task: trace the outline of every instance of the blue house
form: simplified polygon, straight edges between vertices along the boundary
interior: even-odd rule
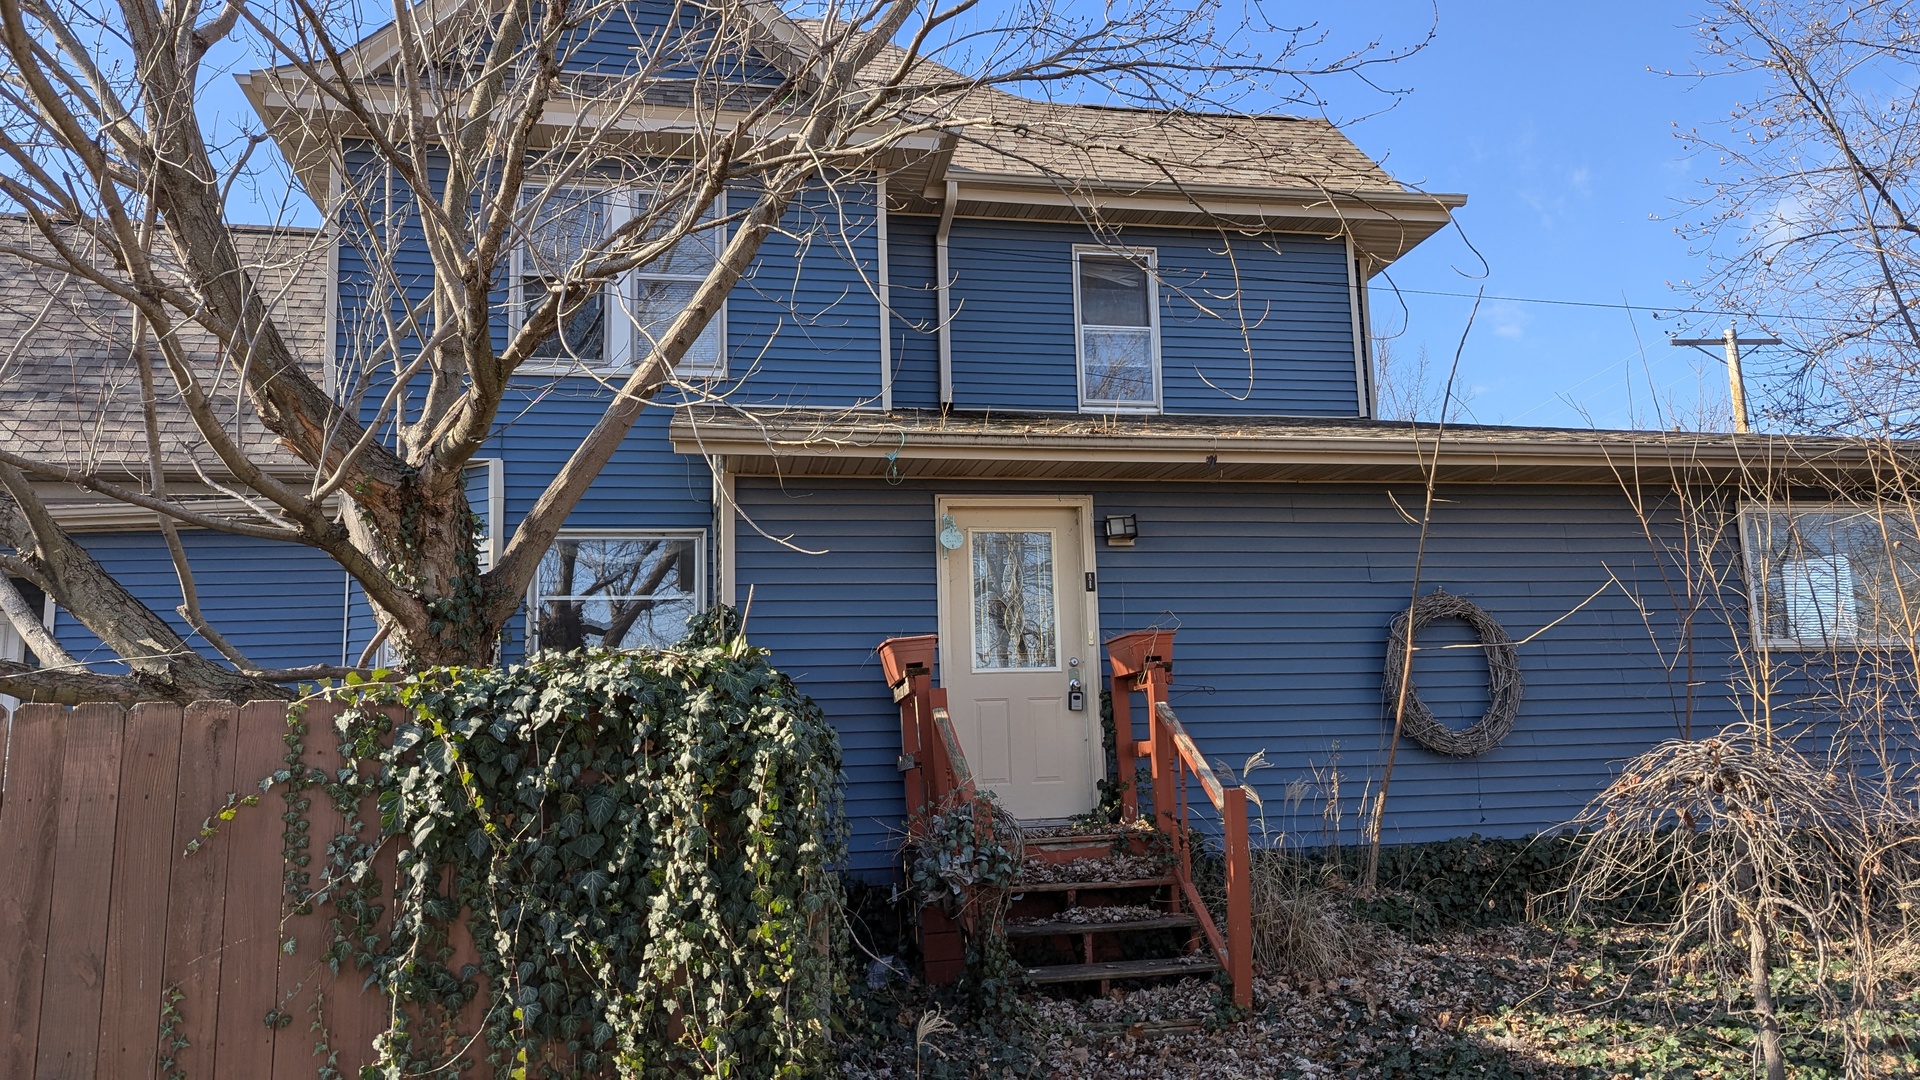
[[[1024,820],[1055,821],[1092,810],[1110,770],[1098,710],[1108,638],[1148,627],[1177,632],[1173,704],[1204,754],[1237,770],[1259,753],[1270,767],[1248,772],[1268,841],[1353,841],[1389,747],[1387,626],[1415,595],[1441,589],[1477,603],[1515,639],[1524,688],[1513,730],[1492,750],[1462,758],[1402,744],[1385,813],[1387,842],[1531,833],[1565,823],[1631,754],[1735,721],[1757,698],[1810,720],[1844,707],[1818,687],[1834,648],[1873,644],[1894,631],[1912,564],[1856,503],[1886,460],[1867,444],[1776,436],[1447,426],[1379,419],[1369,338],[1368,281],[1439,229],[1466,199],[1404,187],[1323,119],[1276,116],[1202,118],[1032,100],[991,90],[993,122],[927,137],[887,165],[803,197],[569,521],[501,649],[504,663],[544,648],[665,646],[698,610],[724,602],[839,726],[856,872],[890,874],[903,815],[900,718],[875,649],[885,638],[938,634],[937,674],[974,776]],[[492,554],[610,401],[609,381],[711,265],[711,246],[643,267],[516,378],[469,488]],[[144,461],[144,436],[95,293],[69,280],[15,286],[0,331],[40,343],[0,390],[10,446],[99,460]],[[323,554],[191,529],[184,536],[209,618],[263,663],[351,663],[373,644],[375,620],[361,591]],[[382,313],[432,271],[421,253],[338,219],[322,231],[262,230],[250,257],[312,362],[341,394],[395,338]],[[150,515],[73,492],[54,493],[62,519],[157,611],[174,609],[180,585]],[[241,80],[318,205],[379,182],[373,158],[347,140],[315,149],[286,135],[299,106],[269,72]],[[1414,678],[1443,723],[1471,725],[1488,705],[1484,661],[1466,628],[1442,622],[1422,634]],[[648,33],[674,25],[665,0],[635,0],[572,61],[612,75]],[[565,214],[619,214],[637,196],[610,184],[586,190]],[[49,608],[54,633],[75,657],[102,659],[91,634]],[[168,453],[196,461],[191,426],[167,410]],[[510,285],[497,304],[501,336],[517,317]],[[530,246],[521,283],[541,284]]]

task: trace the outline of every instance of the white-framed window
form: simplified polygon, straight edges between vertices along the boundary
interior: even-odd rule
[[[538,346],[522,370],[530,373],[595,374],[630,370],[687,305],[699,283],[709,275],[723,245],[723,229],[715,228],[690,233],[661,258],[620,278],[561,314],[559,332]],[[510,327],[516,333],[525,317],[578,260],[648,206],[650,192],[607,186],[573,186],[527,194],[529,221],[511,259]],[[683,358],[677,370],[682,377],[715,378],[725,374],[726,309],[724,303]],[[723,195],[701,217],[708,222],[725,213]]]
[[[497,561],[502,540],[501,523],[504,517],[504,461],[498,458],[476,458],[469,461],[463,471],[464,488],[470,511],[476,516],[475,535],[479,567],[482,572],[490,571]]]
[[[626,649],[663,648],[678,643],[685,635],[690,619],[704,608],[706,534],[698,531],[656,532],[563,532],[541,560],[529,598],[529,651],[603,647]]]
[[[1741,532],[1753,622],[1758,636],[1768,645],[1783,648],[1857,647],[1911,642],[1920,619],[1920,527],[1915,508],[1895,505],[1882,507],[1842,504],[1790,506],[1751,505],[1741,511]]]
[[[1158,411],[1161,398],[1160,332],[1155,269],[1157,258],[1155,249],[1074,246],[1074,290],[1080,401],[1083,411]]]
[[[38,663],[9,619],[0,615],[0,659],[16,662]],[[56,608],[51,598],[36,585],[23,579],[15,578],[10,581],[30,608],[38,608],[42,613],[41,623],[50,630],[53,628]],[[0,695],[0,705],[9,710],[18,706],[18,699],[8,695]]]

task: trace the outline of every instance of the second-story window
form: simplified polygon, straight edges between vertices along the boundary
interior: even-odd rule
[[[695,230],[658,258],[574,303],[561,313],[558,332],[533,349],[529,369],[559,372],[626,370],[645,357],[685,308],[716,262],[722,243],[722,230]],[[614,231],[648,208],[649,194],[625,189],[572,187],[531,196],[525,238],[514,253],[513,327],[538,306],[581,259],[600,248]],[[677,369],[682,376],[716,377],[724,374],[725,311],[723,306],[683,355]],[[725,210],[713,204],[700,219],[709,223]],[[670,219],[660,223],[663,230],[677,223]]]
[[[1096,410],[1153,410],[1159,407],[1160,389],[1158,323],[1153,284],[1154,252],[1149,249],[1075,248],[1075,283],[1081,407]]]
[[[677,242],[669,253],[635,272],[633,319],[640,335],[635,347],[636,358],[644,357],[691,301],[697,288],[712,272],[722,246],[723,229],[696,230]],[[676,370],[684,376],[718,376],[724,373],[725,307],[713,318],[683,356]],[[702,215],[701,222],[710,222],[725,210],[717,201]],[[641,194],[639,206],[644,210],[647,196]]]
[[[526,239],[516,252],[514,272],[517,312],[520,317],[535,309],[584,254],[597,248],[626,217],[620,194],[602,189],[566,188],[528,199],[531,218],[526,227]],[[531,359],[543,366],[598,368],[613,366],[616,360],[608,327],[609,289],[602,289],[579,300],[560,313],[558,332],[534,348]]]

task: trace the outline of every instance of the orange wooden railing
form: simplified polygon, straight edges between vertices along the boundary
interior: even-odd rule
[[[900,711],[902,753],[897,763],[905,788],[909,828],[916,830],[924,825],[923,811],[948,805],[949,800],[971,801],[977,790],[948,714],[946,690],[933,686],[933,670],[938,644],[937,634],[887,639],[878,648],[885,677]],[[923,907],[919,919],[924,976],[930,984],[943,985],[956,981],[965,971],[965,941],[959,925],[938,906]]]
[[[970,770],[948,716],[946,691],[933,685],[932,670],[938,642],[936,634],[887,639],[878,648],[887,682],[900,709],[903,753],[898,760],[910,816],[928,807],[941,805],[955,795],[970,799],[976,791]]]
[[[1222,785],[1166,699],[1172,671],[1172,630],[1146,630],[1119,636],[1107,642],[1110,666],[1110,694],[1123,815],[1138,815],[1138,800],[1133,780],[1142,757],[1149,763],[1155,825],[1171,839],[1178,892],[1174,902],[1190,904],[1203,935],[1230,978],[1235,1003],[1245,1007],[1251,1004],[1252,957],[1250,867],[1246,787]],[[1222,822],[1225,869],[1226,926],[1223,934],[1193,883],[1189,795],[1189,780],[1197,780]],[[1149,739],[1135,742],[1130,698],[1134,692],[1144,693],[1148,710]]]

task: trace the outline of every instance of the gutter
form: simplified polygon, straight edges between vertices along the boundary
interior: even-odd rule
[[[881,475],[891,467],[911,477],[1028,478],[1062,481],[1099,477],[1171,480],[1255,480],[1324,478],[1349,482],[1416,482],[1438,467],[1442,480],[1618,484],[1631,477],[1719,474],[1722,479],[1783,479],[1821,486],[1872,479],[1920,451],[1843,440],[1628,432],[1609,439],[1542,431],[1537,438],[1476,438],[1473,432],[1443,435],[1438,446],[1430,431],[1348,436],[1331,433],[1093,433],[1083,430],[986,430],[967,424],[921,428],[804,421],[773,426],[704,418],[696,441],[689,417],[676,416],[670,432],[677,453],[725,453],[735,475],[828,475],[844,478]]]
[[[951,407],[953,402],[952,354],[950,324],[952,315],[950,289],[949,238],[959,194],[959,186],[956,181],[946,180],[942,212],[936,233],[936,272],[938,299],[938,341],[940,384],[940,404],[943,410]]]

